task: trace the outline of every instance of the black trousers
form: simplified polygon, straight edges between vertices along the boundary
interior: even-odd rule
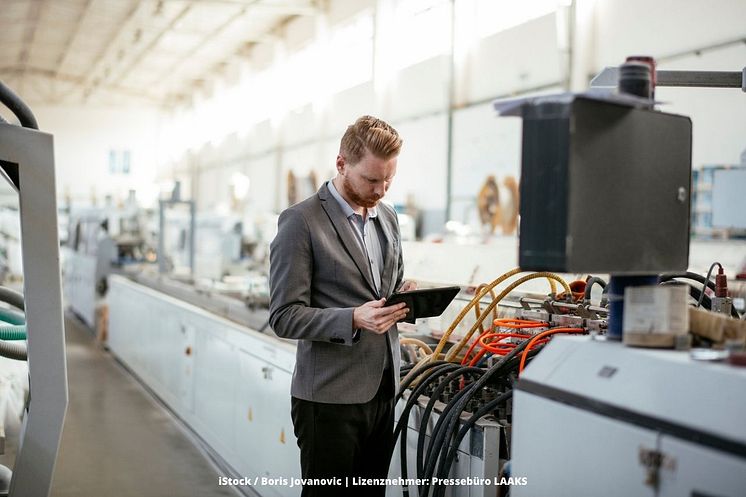
[[[342,485],[320,486],[304,485],[301,497],[368,496],[384,497],[386,486],[352,486],[353,477],[374,478],[384,478],[388,475],[389,457],[393,441],[394,389],[391,370],[387,369],[377,392],[372,400],[363,404],[327,404],[308,401],[295,398],[291,399],[291,411],[294,428],[301,454],[301,473],[303,479],[341,477]],[[350,487],[344,486],[347,477]]]

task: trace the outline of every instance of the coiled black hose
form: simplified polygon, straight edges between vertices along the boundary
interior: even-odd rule
[[[9,288],[0,285],[0,301],[4,302],[8,304],[21,310],[25,310],[24,298],[23,294]]]
[[[4,104],[19,120],[21,126],[33,129],[39,129],[37,121],[30,108],[6,85],[0,80],[0,103]]]

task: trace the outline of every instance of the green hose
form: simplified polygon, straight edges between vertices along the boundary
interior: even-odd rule
[[[0,307],[0,321],[15,325],[21,325],[25,324],[25,320],[24,315],[20,312]]]
[[[26,325],[0,325],[0,340],[26,340],[27,336],[26,329]]]

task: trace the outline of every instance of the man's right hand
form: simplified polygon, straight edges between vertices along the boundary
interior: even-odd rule
[[[402,319],[408,314],[409,310],[404,302],[387,307],[384,307],[386,299],[381,299],[368,302],[354,309],[353,316],[353,329],[361,328],[379,334],[385,333],[397,322]]]

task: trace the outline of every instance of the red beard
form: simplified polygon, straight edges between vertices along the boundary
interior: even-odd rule
[[[380,200],[380,196],[373,199],[369,198],[365,198],[361,196],[355,191],[354,187],[351,183],[347,178],[348,177],[343,177],[342,185],[344,192],[349,199],[355,204],[362,207],[368,209],[376,207],[376,206]]]

